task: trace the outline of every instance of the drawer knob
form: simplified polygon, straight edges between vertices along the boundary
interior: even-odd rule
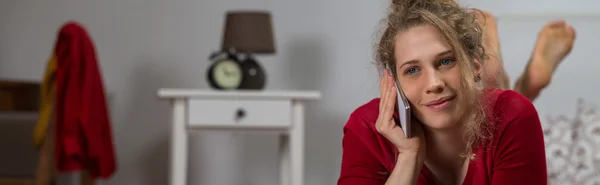
[[[239,108],[236,112],[236,119],[238,120],[243,118],[244,116],[245,118],[246,112],[241,108]]]

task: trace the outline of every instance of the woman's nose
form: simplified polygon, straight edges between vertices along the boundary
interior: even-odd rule
[[[440,74],[436,72],[431,72],[426,76],[428,76],[427,83],[427,93],[437,93],[442,92],[445,86],[445,84]]]

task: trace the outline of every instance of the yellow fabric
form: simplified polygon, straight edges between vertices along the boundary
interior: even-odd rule
[[[47,65],[43,81],[40,89],[41,99],[39,110],[39,117],[35,126],[33,135],[34,147],[39,148],[43,142],[49,125],[51,120],[55,98],[54,94],[55,94],[56,85],[55,80],[55,74],[57,66],[57,59],[53,53]]]

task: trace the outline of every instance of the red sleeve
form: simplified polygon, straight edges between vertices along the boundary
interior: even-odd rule
[[[388,176],[388,172],[371,151],[355,133],[348,129],[345,129],[342,143],[343,151],[342,156],[341,173],[338,181],[338,185],[384,185]]]
[[[547,184],[547,174],[546,165],[545,148],[540,120],[537,112],[531,101],[514,91],[506,91],[499,95],[495,110],[500,122],[496,140],[497,142],[494,158],[494,164],[492,180],[492,185],[522,185]]]

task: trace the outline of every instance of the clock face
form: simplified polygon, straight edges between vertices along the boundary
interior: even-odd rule
[[[220,61],[216,63],[214,67],[213,78],[216,83],[221,87],[226,89],[230,89],[237,88],[240,84],[242,80],[242,71],[239,64],[238,65],[235,61],[229,60],[223,60],[225,61]]]

